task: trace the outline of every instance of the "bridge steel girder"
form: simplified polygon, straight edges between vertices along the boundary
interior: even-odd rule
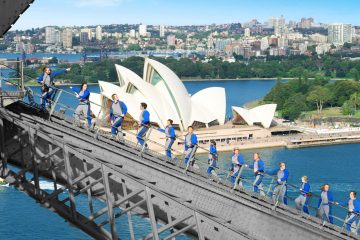
[[[18,137],[23,144],[29,145],[20,152],[13,155],[8,161],[18,166],[30,166],[30,171],[38,170],[39,175],[55,180],[54,187],[57,183],[64,184],[65,188],[58,188],[52,193],[44,193],[41,188],[35,197],[55,207],[61,206],[66,209],[65,218],[93,237],[99,238],[86,228],[95,225],[105,239],[116,239],[119,229],[115,226],[117,217],[127,214],[129,223],[133,222],[130,210],[149,216],[152,228],[151,232],[144,237],[157,239],[164,229],[171,229],[171,234],[164,238],[172,238],[185,231],[202,239],[360,239],[356,235],[343,233],[340,228],[331,225],[322,227],[320,220],[310,216],[306,219],[291,208],[281,205],[274,210],[270,201],[245,191],[232,193],[228,186],[207,181],[203,176],[190,172],[184,176],[183,169],[170,164],[151,152],[138,156],[138,150],[128,142],[118,143],[73,126],[69,123],[53,115],[51,123],[26,110],[26,106],[21,105],[21,114],[16,107],[9,109],[0,109],[0,117],[6,126],[0,130],[5,136],[4,140],[13,138],[18,133],[28,130],[28,134],[33,135],[37,142],[32,145],[27,134]],[[82,192],[86,193],[91,214],[87,217],[76,211],[76,196]],[[94,196],[104,201],[106,205],[103,210],[94,212],[90,200]],[[18,148],[18,144],[14,144],[0,153],[6,161],[6,153]],[[62,203],[57,197],[63,189],[67,190],[69,195]],[[34,153],[33,159],[43,159],[40,163],[24,158],[30,151]],[[107,214],[107,220],[97,224],[95,217]],[[129,224],[131,239],[135,239],[131,223]],[[112,211],[119,207],[125,210],[123,214]],[[13,182],[20,185],[20,175]],[[157,222],[165,223],[163,227],[157,228]],[[63,207],[67,201],[74,207]],[[63,150],[52,154],[57,147]],[[110,232],[103,227],[110,224]],[[49,156],[46,161],[44,156]]]
[[[35,172],[42,173],[46,176],[53,174],[51,173],[44,174],[48,166],[43,166],[35,160],[47,155],[53,162],[55,153],[64,163],[64,167],[56,171],[57,177],[66,186],[58,188],[51,193],[48,193],[40,188],[39,179],[39,175],[29,180],[23,179],[16,172],[3,168],[6,170],[4,175],[9,182],[19,187],[43,204],[49,206],[63,217],[96,239],[118,239],[116,231],[116,217],[112,209],[121,206],[130,205],[126,211],[128,211],[139,206],[145,206],[143,214],[149,216],[152,228],[152,231],[146,235],[154,239],[160,239],[158,234],[173,227],[177,227],[181,230],[175,232],[171,232],[169,237],[173,238],[187,230],[192,230],[193,234],[197,234],[199,239],[204,239],[202,232],[207,224],[216,226],[223,235],[230,239],[247,239],[247,237],[228,227],[224,226],[202,213],[198,210],[184,204],[148,183],[138,180],[125,171],[120,169],[114,169],[112,165],[100,162],[83,154],[76,147],[66,144],[56,137],[50,138],[34,125],[33,128],[28,128],[27,136],[17,136],[24,141],[29,140],[30,146],[25,149],[29,154],[30,158],[12,160],[12,163],[21,166],[20,162],[25,160],[30,167],[31,172]],[[80,189],[80,186],[85,187],[90,185],[95,181],[92,177],[97,174],[103,181],[97,183],[97,189],[104,188],[105,194],[101,194],[101,199],[106,202],[106,207],[99,215],[108,214],[108,220],[104,223],[97,223],[93,217],[96,213],[86,216],[76,211],[76,200],[74,192]],[[157,214],[155,210],[159,202],[165,201],[177,211],[187,214],[186,218],[179,219],[176,215],[171,217],[172,220],[158,230],[157,223]],[[70,208],[56,197],[66,190],[68,193],[68,199],[70,202]],[[118,185],[122,185],[120,189],[125,189],[127,193],[122,197],[115,193]],[[73,165],[80,166],[80,164],[87,164],[87,173],[83,172],[80,173],[78,168]],[[108,232],[103,225],[110,224],[111,232]],[[39,146],[52,146],[52,150]],[[85,178],[91,178],[90,182]],[[24,131],[26,126],[22,125]],[[59,147],[63,151],[58,151]],[[16,159],[15,155],[12,159]]]
[[[30,4],[34,2],[34,0],[1,0],[0,3],[0,39],[5,34],[18,19],[22,13],[26,11],[30,5]]]

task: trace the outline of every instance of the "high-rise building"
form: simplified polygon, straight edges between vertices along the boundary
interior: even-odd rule
[[[159,35],[162,39],[165,35],[165,26],[164,25],[160,25],[159,31]]]
[[[233,43],[232,42],[232,40],[230,39],[225,39],[217,38],[214,43],[215,45],[215,49],[218,51],[222,51],[224,50],[226,45],[229,44]]]
[[[308,42],[306,42],[299,44],[300,55],[301,54],[305,54],[306,51],[307,53],[308,46]]]
[[[13,42],[19,43],[23,40],[22,39],[20,35],[16,35],[13,40],[15,41]]]
[[[55,40],[54,44],[55,43],[57,45],[61,45],[63,40],[62,32],[58,30],[55,30],[54,36]]]
[[[169,35],[167,38],[167,45],[170,46],[176,45],[176,36],[174,35]]]
[[[331,44],[329,43],[324,43],[317,45],[315,49],[316,53],[319,55],[323,54],[330,51],[331,47]]]
[[[81,28],[80,35],[80,42],[83,43],[88,43],[92,36],[91,29],[87,28],[83,28],[82,30]]]
[[[311,28],[314,22],[314,19],[312,18],[301,18],[301,22],[299,24],[299,28]]]
[[[55,27],[46,27],[45,30],[45,43],[48,44],[54,44],[56,42],[56,38],[55,34],[56,30]]]
[[[244,32],[244,36],[246,37],[250,37],[251,33],[250,28],[245,28]]]
[[[268,28],[274,28],[275,20],[277,18],[273,17],[269,17],[266,25],[267,25]]]
[[[292,33],[287,33],[286,36],[288,40],[293,40],[291,41],[298,40],[303,40],[304,37],[302,33],[296,32],[290,32]]]
[[[87,28],[83,28],[82,30],[81,28],[80,35],[80,41],[81,43],[85,43],[85,44],[89,42],[90,39],[91,41],[91,30]]]
[[[282,15],[281,17],[277,18],[275,18],[274,23],[274,31],[275,35],[278,35],[279,36],[284,34],[285,28],[285,20]]]
[[[268,37],[263,37],[261,40],[260,50],[261,49],[263,51],[269,48],[269,42]]]
[[[24,43],[22,42],[18,42],[20,43],[16,43],[15,47],[15,51],[18,52],[23,52],[24,50]]]
[[[207,48],[209,49],[213,49],[214,47],[214,38],[210,35],[209,34],[207,41]]]
[[[97,26],[96,29],[96,34],[95,32],[96,38],[97,41],[101,41],[102,39],[102,30],[101,26]]]
[[[146,36],[147,32],[147,25],[143,24],[140,24],[139,27],[139,35],[142,36]]]
[[[66,48],[72,48],[72,40],[73,34],[72,29],[68,28],[67,28],[65,29],[64,29],[62,34],[63,38],[63,47]]]
[[[296,21],[290,20],[288,24],[289,28],[296,28],[297,26],[297,25]]]
[[[317,33],[309,35],[309,37],[313,42],[318,43],[327,43],[328,39],[328,37],[324,35]]]
[[[81,43],[85,43],[85,44],[89,42],[89,36],[88,32],[80,32],[80,41]]]
[[[26,43],[28,44],[24,44],[24,52],[27,54],[32,54],[34,50],[35,50],[34,45],[30,44],[32,43]]]
[[[243,23],[242,26],[242,27],[247,28],[252,28],[260,24],[257,19],[252,19],[251,21]]]
[[[278,47],[281,48],[286,48],[288,45],[288,39],[285,37],[280,37],[278,40]]]
[[[277,47],[278,45],[278,37],[277,37],[273,35],[269,38],[269,47]]]
[[[343,44],[347,42],[352,42],[352,25],[350,24],[336,23],[328,26],[328,39],[329,43],[336,44]]]
[[[133,29],[131,29],[129,33],[129,35],[131,38],[135,38],[136,36],[136,31]]]

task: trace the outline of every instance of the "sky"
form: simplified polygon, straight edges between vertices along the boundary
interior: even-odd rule
[[[262,23],[272,16],[284,16],[286,21],[293,20],[299,21],[303,17],[313,17],[315,22],[330,23],[339,22],[360,25],[360,19],[358,14],[360,7],[360,0],[344,0],[340,1],[336,0],[35,0],[31,7],[23,14],[13,27],[13,30],[17,29],[21,30],[52,25],[61,26],[81,26],[92,25],[125,24],[127,23],[134,24],[142,23],[150,25],[190,25],[232,23],[245,22],[255,18]]]

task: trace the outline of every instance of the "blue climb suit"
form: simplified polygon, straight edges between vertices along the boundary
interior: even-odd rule
[[[84,91],[79,87],[72,87],[72,90],[78,94],[79,104],[75,111],[75,120],[77,124],[79,124],[81,115],[86,116],[87,120],[88,126],[91,127],[90,105],[89,99],[90,95],[90,93],[87,89]]]
[[[243,158],[241,154],[234,154],[232,157],[231,167],[232,171],[231,180],[232,184],[235,185],[235,181],[240,172],[240,170],[241,166],[245,163]],[[239,185],[241,185],[240,182]]]
[[[250,163],[249,168],[254,169],[255,181],[254,179],[253,186],[253,191],[259,193],[259,186],[262,182],[264,175],[264,162],[260,159],[258,160],[254,160],[253,164],[251,164]],[[264,189],[260,188],[261,192],[260,193],[264,194],[263,190]]]
[[[124,116],[126,115],[127,111],[127,107],[124,102],[118,100],[117,102],[113,102],[110,108],[110,118],[113,123],[111,128],[111,132],[114,137],[118,132],[118,127],[120,127],[124,120]]]
[[[346,221],[345,219],[346,229],[347,231],[351,231],[351,226],[355,221],[355,225],[357,221],[358,221],[360,213],[360,201],[355,198],[353,199],[348,198],[350,199],[345,203],[338,203],[341,205],[348,208],[348,213]]]
[[[43,73],[45,74],[40,74],[38,77],[38,83],[42,84],[41,107],[42,106],[45,110],[46,106],[46,101],[51,98],[54,92],[54,87],[55,77],[59,75],[68,72],[64,69],[62,70],[60,70],[52,72],[49,74]]]
[[[273,190],[272,199],[275,204],[279,199],[286,205],[287,205],[287,196],[286,198],[287,192],[287,185],[286,185],[288,177],[289,177],[289,171],[286,169],[282,170],[279,168],[269,171],[266,171],[267,174],[275,176],[276,174],[276,180],[277,182],[275,187]]]
[[[189,161],[190,157],[191,159],[194,154],[195,154],[196,150],[196,146],[198,142],[197,140],[197,136],[193,133],[189,134],[188,132],[185,136],[184,146],[185,150],[185,164],[187,165]]]
[[[207,172],[210,176],[212,174],[210,173],[214,170],[215,170],[217,163],[217,150],[215,145],[211,144],[210,146],[209,153],[209,157],[208,162],[209,168],[208,166]]]
[[[165,127],[165,129],[158,128],[159,131],[165,133],[166,136],[165,151],[166,156],[171,159],[172,155],[171,154],[171,148],[176,138],[175,130],[174,129],[172,125],[169,125]]]
[[[300,189],[300,194],[295,200],[296,208],[299,210],[301,210],[308,214],[309,214],[308,207],[309,200],[310,196],[310,184],[306,182],[304,183],[302,183],[302,185]]]
[[[150,125],[150,114],[145,108],[141,113],[139,118],[140,122],[140,128],[137,134],[137,138],[138,142],[141,146],[143,146],[145,142],[145,138],[146,134],[149,129]]]
[[[332,194],[330,191],[322,191],[321,194],[321,196],[318,202],[318,204],[319,214],[322,220],[325,220],[331,223],[333,223],[332,210],[333,195]]]

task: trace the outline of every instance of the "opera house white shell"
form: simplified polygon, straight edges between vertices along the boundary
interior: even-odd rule
[[[240,117],[241,118],[250,126],[254,126],[254,123],[259,123],[265,128],[269,128],[271,125],[276,110],[277,104],[266,104],[250,109],[248,109],[240,107],[232,107],[233,114],[235,120]]]
[[[213,87],[204,89],[191,96],[190,95],[182,82],[174,72],[161,63],[146,57],[144,68],[143,78],[139,77],[136,73],[120,65],[115,65],[119,80],[120,85],[118,86],[107,82],[99,81],[101,97],[94,95],[93,100],[98,104],[104,107],[98,111],[106,112],[104,101],[111,98],[112,94],[116,93],[119,97],[128,107],[128,112],[135,120],[139,120],[140,110],[140,103],[143,102],[147,103],[150,114],[151,122],[156,123],[161,127],[165,127],[168,118],[173,120],[175,125],[182,131],[186,130],[188,126],[194,125],[207,127],[211,125],[223,125],[225,120],[226,106],[225,88]]]

